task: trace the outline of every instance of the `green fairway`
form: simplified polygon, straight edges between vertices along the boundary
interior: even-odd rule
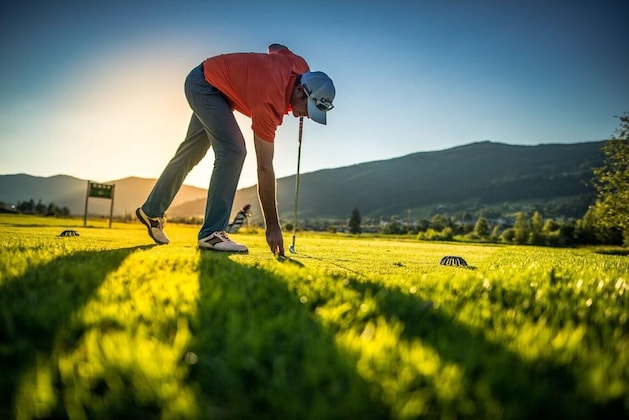
[[[140,223],[106,225],[107,221],[89,222],[21,216],[1,215],[0,224],[0,418],[271,418],[275,419],[388,418],[621,418],[629,413],[629,256],[597,253],[595,249],[568,249],[420,242],[413,240],[297,232],[296,253],[281,263],[268,251],[263,232],[231,236],[251,249],[249,254],[220,254],[196,249],[197,226],[167,225],[171,245],[155,246]],[[468,262],[468,268],[441,266],[438,261],[445,255],[461,256]],[[56,237],[65,229],[78,230],[80,237]],[[292,238],[285,232],[286,249]]]

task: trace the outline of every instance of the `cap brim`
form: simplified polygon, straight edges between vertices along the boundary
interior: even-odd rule
[[[321,124],[326,125],[327,117],[327,112],[319,109],[316,104],[313,100],[309,98],[307,103],[308,105],[308,114],[309,118]]]

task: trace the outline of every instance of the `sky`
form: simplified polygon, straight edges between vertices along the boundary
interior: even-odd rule
[[[208,57],[229,52],[265,52],[270,43],[282,43],[307,60],[312,70],[324,71],[334,80],[337,94],[326,126],[308,120],[304,122],[301,173],[396,157],[412,153],[441,150],[484,140],[520,145],[596,141],[611,138],[619,124],[618,115],[629,111],[629,56],[626,49],[629,38],[629,2],[622,0],[563,1],[529,0],[303,1],[133,1],[8,1],[0,11],[0,174],[25,173],[38,176],[66,175],[102,182],[133,176],[156,179],[184,137],[191,114],[183,93],[183,81],[190,70]],[[296,173],[298,120],[289,114],[276,132],[274,169],[278,178]],[[248,153],[239,187],[256,185],[255,155],[250,119],[235,113],[247,142]],[[214,154],[211,150],[187,177],[185,184],[208,188]]]

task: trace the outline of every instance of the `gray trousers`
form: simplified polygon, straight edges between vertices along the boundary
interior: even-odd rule
[[[143,211],[150,217],[162,217],[182,185],[187,175],[198,162],[204,157],[211,145],[215,155],[212,174],[208,191],[204,221],[198,236],[200,240],[216,231],[226,230],[246,154],[246,150],[244,138],[228,102],[222,93],[205,81],[201,65],[191,71],[185,82],[185,93],[189,104],[193,111],[185,140],[181,143],[176,152],[163,171],[142,207]]]

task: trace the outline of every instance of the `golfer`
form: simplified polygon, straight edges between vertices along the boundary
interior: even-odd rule
[[[323,72],[311,72],[305,60],[279,43],[268,46],[268,53],[233,53],[208,58],[190,72],[185,81],[185,95],[193,112],[185,139],[163,171],[143,205],[136,210],[137,217],[148,229],[149,234],[157,244],[168,244],[169,240],[164,231],[165,213],[190,170],[204,157],[211,145],[214,149],[215,159],[209,187],[203,224],[198,235],[198,245],[200,249],[231,252],[248,252],[247,246],[231,241],[226,231],[246,153],[244,137],[233,114],[234,109],[251,118],[257,162],[258,194],[265,222],[267,243],[274,254],[284,255],[284,246],[276,200],[276,182],[273,165],[275,131],[290,110],[295,117],[307,117],[321,124],[326,124],[326,112],[332,109],[335,90],[332,80]]]

